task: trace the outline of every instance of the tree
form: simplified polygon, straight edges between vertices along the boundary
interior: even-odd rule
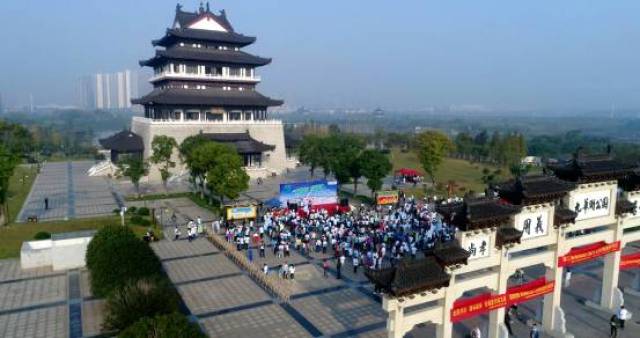
[[[435,173],[446,155],[455,148],[454,145],[447,135],[439,131],[433,130],[431,131],[426,131],[417,136],[416,144],[417,142],[418,157],[421,164],[426,173],[431,177],[431,181],[435,186]]]
[[[167,315],[158,315],[152,318],[146,317],[142,318],[119,334],[118,337],[123,338],[172,338],[176,337],[187,338],[206,338],[205,334],[201,332],[197,324],[189,322],[185,317],[179,313],[175,312]]]
[[[128,177],[134,186],[138,195],[140,195],[139,187],[141,178],[148,175],[148,163],[137,156],[128,156],[123,159],[121,159],[117,165],[118,169],[115,176],[124,177]]]
[[[361,176],[360,167],[358,160],[360,154],[364,149],[364,143],[361,138],[353,134],[331,134],[323,143],[325,147],[323,166],[327,166],[329,168],[324,168],[325,172],[333,173],[339,184],[343,184],[348,183],[351,178],[354,182],[354,193],[356,193],[358,180]]]
[[[194,151],[198,146],[211,142],[201,135],[197,135],[189,136],[179,145],[179,152],[181,160],[189,170],[191,182],[196,190],[198,187],[203,188],[204,180],[204,176],[207,172],[202,170],[195,161],[194,156]]]
[[[316,135],[306,135],[303,139],[300,145],[299,152],[299,158],[301,162],[309,167],[311,176],[313,176],[316,169],[321,166],[323,155],[323,138]]]
[[[363,176],[367,179],[367,185],[371,190],[374,193],[382,188],[383,180],[392,169],[392,165],[387,156],[379,151],[373,150],[366,150],[361,153],[359,160],[361,164]]]
[[[9,195],[9,185],[10,179],[18,163],[18,158],[7,150],[4,145],[0,144],[0,225],[4,225],[6,223],[10,221],[7,216],[8,207],[7,203]]]
[[[109,330],[122,330],[133,324],[143,317],[152,317],[156,315],[172,313],[179,310],[179,297],[174,289],[166,279],[158,278],[142,278],[128,281],[124,286],[114,290],[107,298],[105,306],[105,315],[104,326]]]
[[[206,179],[208,188],[215,194],[220,197],[220,201],[223,202],[225,197],[233,200],[237,198],[241,192],[247,190],[249,186],[249,177],[243,167],[243,161],[237,153],[228,147],[224,147],[225,151],[219,155],[217,163],[207,171]]]
[[[176,163],[171,160],[174,149],[177,147],[177,143],[174,138],[163,135],[157,135],[153,137],[152,146],[152,154],[150,161],[155,164],[159,165],[159,169],[165,190],[167,190],[167,182],[171,174],[170,169],[175,167]]]
[[[129,227],[111,225],[100,229],[89,243],[86,254],[87,267],[91,275],[90,283],[93,294],[99,297],[105,297],[113,291],[122,287],[129,281],[147,277],[154,277],[162,274],[161,264],[149,245],[137,237]]]

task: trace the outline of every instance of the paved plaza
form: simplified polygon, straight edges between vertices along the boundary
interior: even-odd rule
[[[210,337],[386,337],[386,324],[387,314],[381,309],[380,297],[375,295],[361,268],[355,275],[349,261],[342,270],[342,279],[337,279],[335,261],[327,254],[312,252],[307,257],[291,250],[291,256],[279,259],[268,248],[265,259],[259,257],[257,248],[253,248],[253,263],[260,267],[265,262],[270,268],[271,273],[276,273],[282,263],[296,264],[296,279],[291,281],[293,292],[289,303],[281,303],[260,287],[213,245],[204,239],[171,241],[167,239],[153,244],[154,250],[162,259],[164,268],[178,289],[193,318]],[[562,304],[568,320],[567,329],[578,338],[608,337],[608,321],[611,314],[585,306],[585,300],[593,298],[593,290],[600,287],[602,264],[596,262],[576,268],[570,288],[564,290]],[[211,213],[195,205],[187,199],[156,201],[170,213],[176,212],[180,220],[199,217],[207,221],[214,218]],[[541,298],[519,305],[519,318],[514,318],[513,326],[515,337],[528,337],[530,324],[536,317]],[[483,315],[454,324],[454,337],[464,338],[476,325],[486,331],[489,316]],[[406,337],[413,338],[435,336],[435,326],[428,324],[415,327]],[[640,327],[635,319],[627,323],[627,329],[620,332],[619,337],[626,338],[636,337]],[[640,311],[640,299],[632,295],[625,295],[625,302],[632,312]],[[625,271],[621,276],[620,284],[622,288],[630,286],[633,274]],[[329,277],[324,277],[321,266],[324,258],[330,258]],[[172,238],[172,228],[166,228],[166,238]],[[532,271],[532,279],[540,272]]]
[[[21,270],[19,260],[14,259],[0,261],[0,337],[13,338],[42,338],[46,337],[67,338],[91,337],[100,334],[102,321],[102,310],[103,300],[92,299],[86,272],[77,270],[67,271],[53,271],[49,268],[42,268],[26,270]]]
[[[218,249],[205,239],[172,241],[174,228],[168,227],[165,231],[165,239],[152,245],[165,270],[182,297],[190,316],[211,337],[386,337],[386,313],[382,310],[380,297],[375,295],[361,268],[354,274],[349,259],[342,271],[342,279],[338,279],[334,260],[329,253],[312,252],[304,256],[293,250],[288,258],[275,257],[271,246],[267,248],[265,258],[259,257],[257,247],[252,248],[253,263],[260,267],[266,263],[274,274],[284,262],[296,265],[296,279],[290,282],[293,292],[289,302],[284,304],[262,288]],[[104,301],[92,297],[88,274],[85,270],[54,272],[49,269],[20,270],[18,260],[0,261],[0,337],[93,337],[101,334]],[[34,215],[43,220],[109,215],[117,207],[120,199],[106,178],[86,176],[86,171],[92,162],[46,163],[36,181],[20,215],[20,221]],[[562,306],[566,314],[568,331],[581,338],[608,337],[610,313],[585,306],[586,301],[594,299],[594,290],[599,289],[602,281],[602,263],[595,261],[575,268],[571,286],[563,290]],[[186,220],[200,217],[208,227],[216,216],[185,198],[150,201],[128,202],[128,206],[156,208],[157,216],[166,224],[174,212],[181,226],[182,234],[186,234]],[[281,177],[268,179],[261,185],[254,184],[244,198],[265,200],[276,195],[278,186],[283,181],[309,179],[308,172],[301,169]],[[516,337],[528,337],[528,326],[536,317],[541,299],[523,303],[513,326]],[[483,315],[454,324],[454,337],[467,337],[472,327],[479,326],[486,332],[487,315]],[[435,326],[426,324],[416,326],[406,337],[430,337],[435,335]],[[640,330],[638,319],[628,321],[626,330],[620,332],[619,337],[626,338],[637,337]],[[640,298],[625,293],[625,302],[630,311],[640,316]],[[635,274],[625,270],[620,276],[620,287],[631,287]],[[329,276],[323,276],[322,262],[327,257],[330,261]],[[49,197],[50,209],[44,210],[44,197]],[[541,274],[533,268],[530,279]]]
[[[334,267],[327,278],[323,277],[321,262],[325,255],[317,252],[306,258],[293,251],[287,259],[275,257],[272,251],[267,251],[265,259],[259,259],[258,251],[254,251],[255,264],[267,263],[274,274],[284,261],[296,264],[296,279],[290,282],[295,292],[288,304],[280,302],[264,290],[206,239],[201,238],[191,242],[184,240],[172,241],[168,239],[152,244],[154,250],[162,260],[164,269],[176,286],[191,314],[210,337],[353,337],[360,336],[372,337],[385,335],[386,315],[381,309],[380,300],[367,289],[361,271],[352,280],[346,270],[343,279],[336,279]],[[165,206],[173,206],[177,215],[184,218],[194,218],[199,215],[204,219],[214,216],[184,199],[165,201]],[[165,233],[171,238],[171,227]]]
[[[75,162],[59,162],[45,163],[37,177],[18,217],[18,222],[25,222],[30,217],[37,217],[40,221],[95,217],[111,215],[114,209],[119,208],[119,200],[106,177],[91,177],[87,175],[87,171],[94,163],[90,161],[77,161]],[[45,199],[48,199],[49,207],[45,211]]]

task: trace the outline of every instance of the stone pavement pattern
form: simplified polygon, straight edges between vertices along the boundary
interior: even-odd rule
[[[86,172],[94,163],[90,161],[77,161],[75,162],[57,162],[45,163],[37,177],[18,217],[18,222],[25,222],[29,217],[36,216],[40,220],[61,220],[73,218],[80,218],[95,217],[111,215],[113,210],[119,207],[119,203],[107,177],[89,177]],[[45,210],[44,201],[47,197],[49,201],[49,209]]]
[[[209,242],[203,238],[190,242],[184,239],[172,242],[173,227],[165,228],[166,239],[151,245],[162,261],[163,267],[174,283],[191,313],[192,318],[197,319],[203,329],[210,337],[292,337],[327,336],[348,337],[384,335],[386,316],[378,302],[364,293],[359,282],[348,280],[337,280],[333,274],[325,279],[322,275],[320,258],[304,257],[292,251],[292,257],[278,259],[268,250],[266,259],[253,262],[261,266],[263,261],[272,266],[272,271],[285,261],[297,262],[296,280],[289,282],[294,284],[295,296],[289,305],[281,303],[265,291]],[[211,214],[187,200],[179,199],[166,201],[165,205],[179,216],[185,218],[196,218],[199,214],[203,219],[214,218]],[[181,223],[181,231],[184,235],[187,231]],[[254,258],[258,260],[258,251],[254,250]],[[314,305],[322,307],[313,312]]]
[[[103,300],[92,299],[89,288],[87,272],[75,270],[69,271],[53,271],[49,268],[22,270],[18,259],[0,260],[0,337],[39,338],[49,337],[62,338],[76,338],[94,336],[101,333],[102,315],[102,308]]]

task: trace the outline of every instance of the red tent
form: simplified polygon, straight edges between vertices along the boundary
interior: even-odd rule
[[[397,176],[413,177],[417,176],[421,176],[421,173],[414,169],[406,168],[402,168],[396,171],[396,173]]]

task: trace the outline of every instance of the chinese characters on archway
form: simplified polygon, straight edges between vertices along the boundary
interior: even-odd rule
[[[466,249],[470,254],[469,259],[473,259],[485,257],[488,257],[490,253],[490,238],[487,234],[483,236],[476,236],[472,238],[467,239],[466,244]]]
[[[542,210],[538,211],[523,213],[519,214],[516,218],[515,228],[523,232],[522,239],[524,240],[537,237],[544,236],[548,234],[549,216],[549,210]]]
[[[611,192],[608,188],[607,190],[597,191],[586,193],[578,194],[573,198],[572,210],[577,213],[576,220],[583,220],[598,217],[606,216],[610,214],[611,202]]]

